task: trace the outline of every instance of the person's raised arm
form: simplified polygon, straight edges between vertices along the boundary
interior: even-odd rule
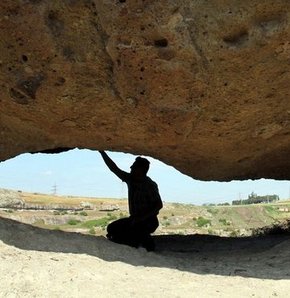
[[[125,181],[128,179],[129,175],[130,174],[120,169],[114,162],[107,154],[105,151],[99,151],[105,163],[112,172],[122,180]]]

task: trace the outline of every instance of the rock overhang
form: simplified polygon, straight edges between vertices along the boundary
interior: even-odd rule
[[[261,178],[290,179],[290,100],[289,96],[290,62],[290,2],[285,0],[269,1],[96,1],[85,0],[79,1],[18,0],[12,1],[1,1],[0,86],[0,124],[1,130],[0,147],[0,160],[4,160],[24,152],[34,152],[64,148],[74,148],[105,149],[149,155],[173,166],[184,173],[198,179],[226,181],[236,179]]]

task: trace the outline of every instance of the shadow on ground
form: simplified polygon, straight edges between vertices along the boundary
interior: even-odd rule
[[[257,237],[235,238],[228,238],[205,235],[165,235],[155,236],[157,248],[155,252],[148,253],[143,249],[136,249],[113,243],[103,237],[86,235],[75,233],[48,230],[35,227],[12,220],[0,217],[0,240],[6,244],[24,250],[64,253],[84,254],[99,258],[109,262],[119,261],[136,266],[146,266],[167,268],[201,274],[209,274],[229,276],[239,276],[266,279],[290,279],[290,254],[289,249],[290,235],[269,235]]]

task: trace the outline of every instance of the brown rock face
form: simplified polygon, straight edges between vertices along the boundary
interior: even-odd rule
[[[0,0],[0,28],[1,32],[0,49],[0,160],[4,160],[24,152],[34,152],[58,148],[75,148],[106,149],[153,156],[195,178],[207,180],[226,180],[264,177],[290,180],[290,0],[231,0],[209,1],[179,0],[116,0],[112,1],[70,0]]]

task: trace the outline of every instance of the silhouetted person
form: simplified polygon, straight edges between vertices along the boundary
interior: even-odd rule
[[[110,170],[118,176],[123,181],[127,183],[128,191],[129,217],[117,220],[108,225],[107,230],[107,238],[112,241],[117,243],[129,245],[135,247],[144,246],[149,252],[155,249],[154,241],[150,234],[156,230],[159,225],[157,216],[160,210],[163,206],[159,193],[157,184],[146,175],[149,169],[149,161],[146,159],[138,156],[133,164],[132,164],[130,173],[124,171],[118,168],[118,167],[104,151],[100,151],[104,161]]]

